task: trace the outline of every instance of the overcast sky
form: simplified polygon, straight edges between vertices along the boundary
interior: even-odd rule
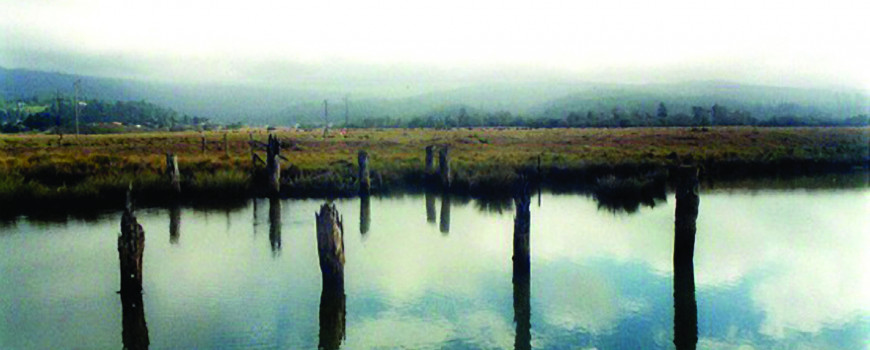
[[[179,82],[232,82],[252,84],[378,85],[415,83],[433,86],[484,80],[567,80],[642,83],[713,79],[787,86],[841,86],[870,90],[870,32],[867,28],[868,6],[860,1],[771,1],[743,0],[706,3],[699,1],[453,1],[313,1],[297,2],[256,0],[236,1],[0,0],[0,66]]]

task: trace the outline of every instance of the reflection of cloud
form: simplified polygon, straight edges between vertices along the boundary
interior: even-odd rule
[[[870,266],[870,258],[866,254],[870,249],[870,227],[865,226],[858,218],[870,213],[867,193],[853,192],[816,193],[794,192],[766,192],[755,195],[739,194],[702,196],[696,255],[696,276],[699,284],[717,284],[736,281],[753,271],[764,269],[767,273],[760,274],[751,291],[751,297],[764,313],[764,320],[759,331],[763,334],[783,338],[786,328],[807,332],[817,332],[827,324],[851,322],[861,313],[870,311],[870,278],[865,272],[866,266]]]
[[[606,333],[614,328],[621,317],[625,316],[620,307],[621,296],[617,289],[612,285],[613,279],[587,268],[583,269],[567,269],[561,273],[549,274],[543,278],[538,285],[533,286],[536,300],[540,300],[542,317],[547,323],[561,328],[592,333]]]
[[[425,348],[438,348],[451,342],[459,342],[473,344],[477,348],[495,348],[506,349],[513,346],[513,326],[502,316],[486,310],[477,310],[450,320],[439,317],[433,317],[421,318],[405,315],[395,311],[380,313],[374,318],[348,322],[347,344],[352,344],[353,349],[379,349],[402,348],[410,349]]]

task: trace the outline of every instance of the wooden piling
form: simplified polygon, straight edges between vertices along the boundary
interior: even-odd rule
[[[430,145],[425,147],[425,175],[428,177],[434,174],[434,145]]]
[[[141,293],[121,293],[122,315],[122,343],[124,349],[133,350],[147,350],[150,343],[147,325],[145,318],[143,298]]]
[[[271,195],[278,195],[280,192],[280,143],[276,136],[269,134],[269,141],[267,147],[267,164],[266,168],[268,176],[268,188]]]
[[[359,184],[359,194],[364,197],[370,193],[371,185],[369,169],[368,164],[368,155],[366,151],[362,150],[358,152]]]
[[[206,138],[203,134],[201,137],[201,153],[205,154],[204,153],[206,152]]]
[[[696,221],[699,210],[699,192],[698,169],[694,167],[678,167],[676,171],[676,189],[675,230],[673,259],[674,271],[673,293],[674,301],[674,343],[677,349],[695,349],[698,341],[697,316],[697,306],[695,296],[693,257],[696,232]]]
[[[326,203],[321,206],[319,213],[315,213],[316,219],[316,223],[318,252],[322,276],[323,288],[333,291],[343,293],[344,289],[344,280],[343,269],[345,260],[343,238],[343,221],[333,203]]]
[[[180,180],[180,172],[179,172],[177,156],[171,153],[166,153],[166,175],[169,180],[171,188],[177,193],[181,193]]]
[[[449,154],[449,146],[446,145],[439,150],[439,161],[440,175],[442,188],[446,189],[450,187],[451,183],[450,159]]]
[[[133,208],[131,189],[128,189],[126,202],[124,211],[121,218],[121,233],[117,241],[120,264],[120,294],[141,293],[142,287],[142,261],[145,244],[145,233],[141,226],[137,221]]]

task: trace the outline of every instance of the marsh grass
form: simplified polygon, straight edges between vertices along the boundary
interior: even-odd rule
[[[371,129],[351,130],[347,135],[333,134],[324,140],[321,131],[275,130],[282,144],[282,182],[285,196],[349,196],[357,193],[356,154],[360,149],[369,152],[374,192],[382,192],[404,187],[421,187],[425,182],[424,149],[427,145],[450,146],[455,193],[499,193],[510,189],[519,176],[536,176],[551,186],[578,186],[592,189],[603,178],[628,179],[642,174],[659,172],[671,165],[682,163],[699,165],[706,176],[738,178],[763,174],[829,172],[858,168],[866,171],[868,162],[868,128],[785,128],[717,127],[706,130],[687,128],[563,129],[505,130],[485,129],[424,130],[420,129]],[[165,152],[178,154],[184,197],[230,198],[261,194],[257,185],[262,174],[259,166],[253,166],[250,155],[249,132],[256,140],[266,141],[266,130],[252,129],[228,132],[229,150],[224,150],[223,133],[160,133],[66,136],[62,140],[56,135],[0,135],[0,204],[7,207],[30,202],[117,201],[131,182],[145,200],[170,196],[171,190],[164,175]],[[201,151],[201,136],[206,136],[206,152]],[[537,166],[538,156],[541,160],[540,172]],[[264,150],[255,150],[262,158]]]

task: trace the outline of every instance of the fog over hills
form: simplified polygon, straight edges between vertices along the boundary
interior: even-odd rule
[[[219,83],[173,83],[99,77],[31,70],[0,68],[3,98],[8,101],[36,96],[73,95],[73,82],[81,79],[81,99],[124,100],[144,100],[172,108],[183,114],[206,117],[223,122],[241,121],[253,125],[291,125],[296,122],[314,124],[322,122],[324,100],[328,100],[330,121],[340,125],[346,116],[344,98],[348,99],[347,110],[351,123],[367,118],[391,117],[404,120],[446,113],[464,108],[470,113],[508,112],[518,116],[563,118],[570,112],[584,113],[588,111],[606,113],[614,108],[653,113],[659,102],[665,103],[672,112],[688,112],[693,105],[708,107],[718,103],[734,110],[739,109],[760,117],[789,115],[799,117],[809,116],[837,120],[870,112],[870,96],[864,91],[842,88],[821,89],[752,85],[718,81],[705,81],[659,84],[622,84],[575,81],[565,78],[536,81],[500,81],[496,79],[448,84],[417,94],[396,94],[383,87],[391,82],[385,80],[380,88],[369,94],[349,93],[337,88],[313,88],[309,85],[266,86]]]

